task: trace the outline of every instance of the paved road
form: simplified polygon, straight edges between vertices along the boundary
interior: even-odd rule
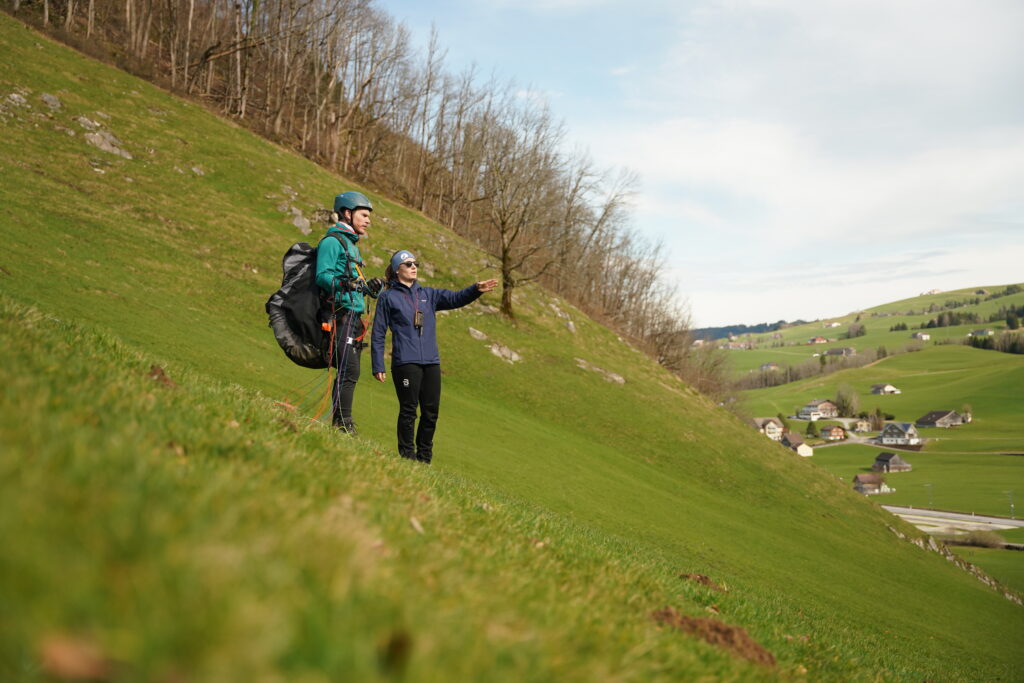
[[[891,513],[898,516],[922,530],[929,533],[982,530],[1000,530],[1024,527],[1024,519],[1012,519],[1004,517],[988,516],[946,511],[884,505],[882,507]]]

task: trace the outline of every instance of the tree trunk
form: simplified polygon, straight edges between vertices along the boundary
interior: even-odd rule
[[[190,91],[191,85],[189,78],[189,68],[190,52],[192,36],[192,27],[194,15],[195,0],[190,0],[185,40],[183,66],[184,70],[183,75],[183,81],[186,93]]]

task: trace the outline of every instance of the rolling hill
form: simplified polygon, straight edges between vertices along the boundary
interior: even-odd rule
[[[963,338],[970,332],[984,327],[999,333],[1006,330],[1006,320],[988,321],[1003,308],[1024,306],[1024,283],[967,288],[915,297],[877,306],[826,320],[790,326],[773,333],[742,335],[736,339],[736,344],[750,347],[728,350],[735,376],[740,376],[757,370],[762,364],[775,362],[781,366],[794,365],[813,360],[830,349],[849,347],[861,352],[870,352],[884,346],[889,353],[898,353],[910,348],[928,347]],[[977,316],[978,321],[926,329],[918,329],[945,313]],[[852,324],[864,325],[863,336],[845,338]],[[926,332],[931,338],[924,342],[913,340],[914,332]],[[828,343],[812,344],[808,342],[815,337],[827,338]]]
[[[433,468],[416,467],[393,456],[395,401],[391,388],[363,379],[356,396],[361,438],[349,439],[310,419],[324,377],[288,364],[267,329],[262,304],[279,283],[281,253],[300,236],[293,223],[353,184],[129,75],[82,57],[0,14],[0,197],[0,443],[0,675],[25,681],[69,677],[126,680],[380,679],[598,680],[809,678],[815,680],[1012,679],[1023,667],[1024,609],[917,541],[918,534],[817,467],[766,441],[574,308],[536,287],[521,290],[514,324],[483,302],[447,315],[440,322],[445,387]],[[397,247],[415,250],[432,285],[455,287],[494,273],[490,258],[469,243],[366,187],[375,202],[374,226],[363,250],[371,270]],[[510,364],[491,352],[491,343],[513,348],[522,360]],[[112,153],[87,142],[86,132],[116,143]],[[617,373],[625,383],[611,382],[593,367]]]

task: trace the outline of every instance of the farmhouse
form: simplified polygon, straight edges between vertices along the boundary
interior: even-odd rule
[[[858,433],[862,433],[871,431],[871,424],[869,420],[865,419],[857,419],[854,424],[853,431]]]
[[[974,330],[968,333],[967,336],[973,337],[984,336],[991,336],[995,334],[995,330],[989,328]]]
[[[839,425],[822,428],[821,431],[821,437],[828,441],[839,441],[846,438],[845,430]]]
[[[853,488],[860,493],[867,495],[881,494],[895,492],[884,481],[881,475],[876,473],[864,473],[855,476],[853,482]]]
[[[838,411],[836,405],[832,402],[826,399],[814,399],[805,405],[799,412],[798,417],[814,421],[820,418],[830,418],[838,416]]]
[[[910,423],[904,423],[890,422],[885,425],[878,438],[879,442],[884,445],[897,445],[910,446],[923,444],[923,442],[915,426]]]
[[[874,463],[871,469],[876,472],[897,472],[912,471],[912,466],[901,458],[898,454],[887,452],[882,452],[877,455]]]
[[[773,417],[766,418],[753,418],[750,422],[758,431],[774,441],[781,441],[784,429],[780,419]]]
[[[963,425],[963,417],[956,412],[951,410],[939,410],[930,412],[916,420],[917,427],[937,427],[946,428]]]
[[[840,327],[841,325],[842,324],[836,321],[831,321],[833,322],[827,322],[823,323],[823,327],[826,328],[833,328]]]
[[[871,393],[879,395],[888,395],[901,394],[901,390],[890,384],[883,383],[881,384],[874,384],[871,388]]]
[[[817,336],[812,338],[807,342],[810,344],[823,344],[828,343],[829,340],[824,337]]]
[[[781,439],[781,443],[803,457],[809,457],[813,455],[813,449],[805,443],[803,437],[797,433],[791,431],[786,433]]]
[[[835,348],[827,350],[825,354],[827,356],[835,356],[848,357],[856,355],[856,349],[849,347],[845,347],[841,348]]]
[[[922,340],[923,341],[930,340],[930,334],[923,332],[916,332],[911,335],[914,339]]]
[[[779,367],[778,363],[774,362],[767,362],[763,364],[759,368],[761,372],[769,371],[778,371]]]

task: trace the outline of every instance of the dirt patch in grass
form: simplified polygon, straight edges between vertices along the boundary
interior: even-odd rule
[[[164,369],[157,365],[151,365],[150,371],[148,375],[149,378],[169,388],[177,388],[178,386],[166,373]]]
[[[774,667],[776,662],[773,655],[750,637],[743,628],[729,625],[712,618],[690,617],[682,614],[670,606],[652,613],[652,617],[656,622],[670,626],[700,638],[713,645],[729,651],[736,655],[766,667]]]
[[[679,575],[679,578],[688,580],[710,588],[715,591],[724,593],[728,592],[726,588],[714,582],[711,578],[706,575],[695,573],[683,573]]]

